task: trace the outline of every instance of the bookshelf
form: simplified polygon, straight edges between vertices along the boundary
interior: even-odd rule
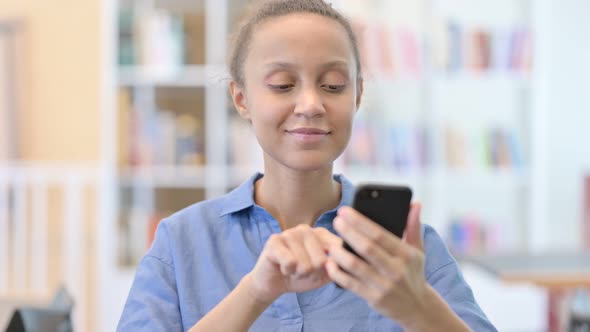
[[[527,0],[494,2],[482,0],[476,2],[432,0],[413,1],[372,1],[371,5],[355,0],[339,0],[332,3],[351,18],[358,35],[366,78],[366,93],[361,110],[358,114],[350,146],[336,163],[336,171],[344,173],[355,182],[368,181],[400,182],[413,185],[418,199],[424,202],[424,218],[451,242],[462,241],[480,243],[464,254],[527,249],[527,220],[531,215],[527,198],[535,189],[531,179],[531,138],[532,62],[531,3]],[[235,115],[228,100],[226,85],[228,76],[224,69],[226,39],[218,37],[227,35],[245,1],[190,2],[124,1],[117,4],[116,81],[118,104],[115,110],[118,134],[115,139],[119,229],[128,235],[121,238],[140,246],[117,261],[124,267],[133,268],[149,244],[153,221],[185,206],[178,204],[167,205],[157,197],[168,196],[172,202],[183,202],[188,190],[193,199],[186,204],[226,193],[262,166],[260,151],[247,124]],[[141,242],[134,239],[137,232],[146,236]],[[130,251],[126,246],[119,246],[121,252]],[[463,244],[456,243],[450,247],[463,248]]]
[[[118,102],[115,113],[117,136],[113,143],[117,150],[114,188],[117,196],[115,203],[118,239],[116,253],[117,269],[132,270],[153,239],[154,229],[162,218],[197,201],[224,193],[226,180],[218,168],[226,164],[223,148],[226,135],[224,130],[226,102],[223,54],[225,43],[217,36],[226,35],[224,11],[216,2],[162,1],[122,1],[112,4],[117,20],[115,31],[117,43],[113,50],[116,54],[115,83]]]
[[[437,229],[457,254],[468,255],[489,252],[527,251],[530,244],[527,238],[535,204],[531,198],[537,187],[532,175],[537,167],[531,152],[534,144],[531,127],[536,115],[532,108],[535,96],[530,77],[534,74],[532,47],[532,1],[447,1],[441,0],[404,2],[400,1],[376,1],[370,6],[354,0],[334,1],[354,22],[358,32],[366,70],[366,94],[352,142],[339,166],[354,182],[374,180],[408,183],[415,188],[416,198],[424,202],[423,219]]]
[[[532,246],[527,236],[537,215],[540,170],[537,161],[538,115],[535,110],[539,103],[531,78],[535,73],[532,50],[533,0],[456,0],[379,1],[333,0],[333,4],[351,18],[359,36],[365,76],[365,97],[356,118],[351,144],[335,164],[335,171],[343,173],[354,182],[375,181],[408,184],[414,189],[415,198],[423,202],[423,221],[435,227],[456,253],[464,255],[528,250]],[[248,124],[237,116],[228,98],[225,62],[227,36],[246,1],[230,0],[187,1],[110,0],[103,10],[113,24],[105,42],[111,59],[111,79],[105,83],[110,96],[105,128],[117,128],[116,135],[105,133],[105,179],[112,179],[106,184],[104,220],[115,220],[103,227],[104,237],[114,237],[102,263],[115,286],[121,293],[116,306],[108,308],[117,318],[131,282],[136,264],[149,245],[154,228],[160,219],[199,200],[216,197],[234,188],[254,172],[262,169],[262,156]],[[159,54],[156,45],[169,44],[169,54]],[[148,35],[151,28],[160,31]]]

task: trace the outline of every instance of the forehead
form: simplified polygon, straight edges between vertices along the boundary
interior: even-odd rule
[[[297,62],[306,61],[335,61],[339,60],[352,65],[354,56],[350,38],[341,23],[331,18],[315,14],[298,13],[267,19],[257,25],[253,31],[249,48],[248,60],[252,63],[265,63],[275,61]]]

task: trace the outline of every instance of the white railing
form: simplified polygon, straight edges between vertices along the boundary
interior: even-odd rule
[[[91,287],[87,282],[87,270],[96,259],[88,259],[92,252],[90,246],[93,242],[88,236],[93,233],[98,220],[97,211],[99,210],[98,167],[84,165],[72,167],[67,165],[10,164],[0,166],[0,297],[9,298],[30,298],[47,299],[56,291],[50,283],[51,275],[57,275],[59,279],[53,281],[65,285],[74,298],[75,306],[73,313],[73,321],[76,331],[85,331],[88,327],[88,319],[89,294]],[[53,236],[58,237],[59,248],[51,251],[50,242],[56,240]],[[93,201],[88,201],[85,197],[88,192],[93,192]],[[92,220],[86,219],[90,214],[93,210]],[[57,200],[56,196],[64,197],[61,201]],[[59,206],[54,206],[55,202],[61,202]]]

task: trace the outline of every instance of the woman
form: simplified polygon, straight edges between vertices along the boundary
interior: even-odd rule
[[[140,264],[118,328],[123,331],[353,331],[495,331],[477,304],[457,265],[434,230],[420,223],[420,204],[412,204],[404,239],[399,239],[349,207],[354,188],[346,178],[332,173],[334,160],[343,152],[349,140],[354,116],[361,102],[363,82],[357,44],[348,21],[321,0],[266,1],[250,15],[237,34],[230,60],[230,89],[234,105],[241,116],[250,122],[264,153],[264,174],[257,174],[229,194],[219,198],[198,203],[171,216],[160,224],[154,243]],[[360,259],[341,247],[346,240],[364,259]]]

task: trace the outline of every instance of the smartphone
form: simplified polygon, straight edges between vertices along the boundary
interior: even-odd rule
[[[357,187],[354,196],[352,207],[370,219],[383,227],[400,238],[402,238],[407,222],[412,196],[412,191],[408,186],[403,186],[376,184],[364,184]],[[343,243],[345,248],[360,257],[347,243]]]

